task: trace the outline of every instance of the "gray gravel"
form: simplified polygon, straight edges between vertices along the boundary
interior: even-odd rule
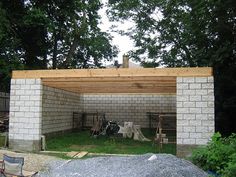
[[[40,172],[38,176],[43,177],[206,177],[209,175],[188,161],[180,159],[175,156],[168,154],[158,154],[156,159],[151,161],[147,160],[154,154],[147,154],[143,155],[129,157],[96,157],[82,160],[62,161],[62,160],[51,163],[46,171]]]

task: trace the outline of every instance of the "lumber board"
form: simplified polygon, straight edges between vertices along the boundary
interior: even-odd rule
[[[103,87],[99,88],[93,87],[95,88],[88,88],[68,87],[54,87],[52,88],[56,88],[72,92],[77,93],[160,93],[171,94],[175,94],[176,92],[176,88],[174,87],[158,87],[154,88],[152,87],[146,88],[148,87],[142,88],[132,88],[122,87],[124,88],[116,87],[111,87],[107,88]]]
[[[42,78],[42,81],[47,82],[128,82],[143,81],[160,82],[176,82],[176,77],[172,76],[163,76],[159,77],[151,76],[125,76],[123,77],[86,77],[82,78],[76,77],[65,78],[67,77],[57,78],[58,77],[52,78]]]
[[[47,82],[43,82],[43,85],[53,86],[64,87],[98,87],[96,88],[103,87],[147,87],[145,86],[154,87],[158,86],[161,87],[174,86],[177,84],[175,83],[164,83],[146,82],[131,82],[125,83],[121,82],[117,83],[111,82],[104,82],[106,83],[99,82],[81,83],[77,82],[73,83],[73,82],[58,83],[52,82],[53,83]]]
[[[55,78],[55,77],[59,78],[64,77],[64,78],[77,77],[81,78],[86,77],[111,77],[144,76],[172,76],[179,77],[183,76],[188,77],[201,77],[205,76],[205,77],[214,75],[213,74],[213,69],[210,67],[184,67],[180,68],[130,68],[108,69],[67,69],[45,70],[31,70],[13,71],[12,74],[12,78],[15,79],[37,78]]]

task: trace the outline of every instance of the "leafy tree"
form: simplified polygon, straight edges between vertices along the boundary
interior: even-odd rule
[[[130,56],[147,66],[150,66],[150,63],[157,65],[162,65],[171,67],[180,66],[214,66],[216,105],[216,112],[217,128],[225,133],[229,132],[236,131],[236,121],[234,117],[236,104],[236,73],[235,75],[236,64],[236,1],[232,0],[175,0],[171,1],[161,0],[134,0],[126,1],[108,0],[108,13],[111,20],[115,21],[119,20],[124,22],[127,20],[131,21],[136,25],[128,31],[119,31],[122,33],[128,35],[134,40],[136,49],[130,52]]]
[[[98,14],[98,10],[103,7],[99,0],[13,0],[0,1],[0,55],[1,77],[4,82],[1,82],[1,85],[9,85],[9,80],[11,69],[31,69],[64,68],[75,68],[102,67],[102,60],[110,60],[117,55],[117,47],[110,45],[111,36],[105,32],[102,32],[98,26],[101,17]]]

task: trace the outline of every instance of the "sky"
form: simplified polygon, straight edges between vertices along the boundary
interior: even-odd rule
[[[102,24],[101,24],[98,26],[102,29],[101,30],[109,33],[114,37],[112,43],[114,45],[118,46],[120,52],[119,53],[117,58],[114,58],[114,60],[118,60],[120,64],[121,62],[122,64],[122,56],[134,48],[133,42],[127,36],[123,36],[115,32],[111,32],[110,26],[111,28],[112,24],[114,25],[118,25],[120,30],[121,29],[123,30],[127,29],[133,25],[132,23],[128,23],[122,24],[118,22],[113,22],[113,23],[109,21],[108,17],[106,15],[106,8],[104,5],[104,8],[99,11],[100,16],[101,14],[102,20]],[[102,0],[102,3],[106,4],[107,0]],[[109,61],[108,63],[105,64],[109,64]]]

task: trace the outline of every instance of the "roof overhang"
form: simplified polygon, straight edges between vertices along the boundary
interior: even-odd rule
[[[12,76],[13,79],[41,79],[43,85],[51,87],[69,91],[79,93],[148,93],[171,94],[176,94],[176,77],[207,77],[213,75],[213,69],[210,67],[198,67],[196,68],[132,68],[110,69],[73,69],[39,70],[33,70],[13,71]]]

